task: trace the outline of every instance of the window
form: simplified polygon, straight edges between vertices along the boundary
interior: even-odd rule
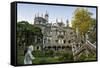
[[[49,38],[48,40],[49,44],[51,41]]]
[[[64,44],[66,43],[66,40],[63,40]]]
[[[56,43],[58,43],[58,40],[55,40]]]
[[[70,32],[70,34],[73,34],[73,32]]]
[[[69,40],[68,43],[71,43],[71,40]]]
[[[37,46],[37,51],[39,48],[39,46]]]

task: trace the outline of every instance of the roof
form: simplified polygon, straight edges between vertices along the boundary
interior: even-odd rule
[[[35,17],[34,21],[42,21],[44,23],[48,21],[44,18],[42,17]]]

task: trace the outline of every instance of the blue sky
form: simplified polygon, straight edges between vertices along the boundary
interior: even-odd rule
[[[73,15],[74,12],[77,7],[69,6],[60,6],[52,5],[54,6],[50,5],[41,5],[37,4],[39,5],[35,4],[28,4],[18,3],[17,6],[17,15],[18,13],[17,17],[17,21],[22,21],[23,20],[27,21],[32,24],[34,23],[34,18],[36,13],[37,15],[39,12],[39,16],[41,16],[45,14],[46,12],[46,10],[49,15],[49,23],[52,23],[50,22],[55,23],[56,19],[58,19],[58,21],[61,21],[62,18],[62,20],[66,25],[66,19],[68,19],[71,25],[71,22]],[[89,11],[93,13],[93,16],[91,17],[96,18],[96,8],[87,8]]]

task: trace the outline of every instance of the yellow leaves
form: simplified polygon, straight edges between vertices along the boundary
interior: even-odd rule
[[[89,11],[85,8],[77,8],[74,13],[73,19],[72,22],[72,26],[75,30],[76,27],[78,27],[81,35],[82,33],[85,34],[88,30],[90,26],[91,22],[91,16],[90,12],[87,12]]]
[[[81,34],[83,33],[83,34],[87,32],[89,28],[89,23],[88,22],[85,22],[81,23],[79,27],[80,31],[80,35]]]

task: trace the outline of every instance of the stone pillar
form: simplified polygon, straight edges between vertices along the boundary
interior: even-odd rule
[[[89,39],[88,34],[85,34],[86,41],[87,40]]]
[[[74,62],[75,61],[77,60],[77,56],[75,56],[76,49],[76,45],[74,41],[73,43],[71,43],[73,55]]]
[[[37,43],[37,36],[35,36],[35,43]]]

